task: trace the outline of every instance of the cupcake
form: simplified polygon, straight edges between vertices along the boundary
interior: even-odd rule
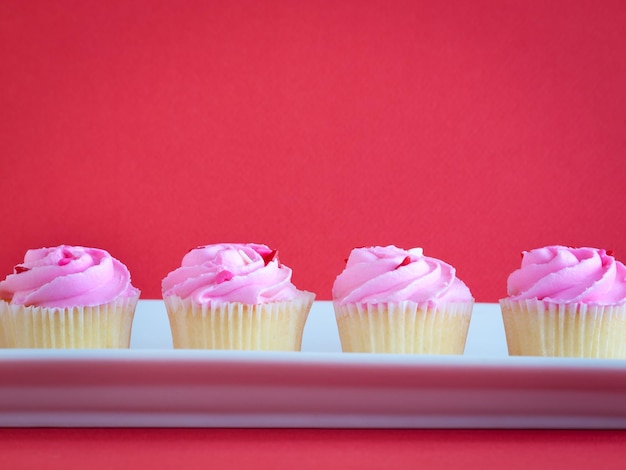
[[[11,348],[128,348],[134,311],[140,292],[132,286],[128,269],[106,251],[101,249],[62,245],[57,247],[36,249],[27,251],[23,262],[15,267],[13,273],[0,282],[0,347]]]
[[[334,308],[343,352],[411,353],[430,354],[463,354],[474,301],[468,288],[457,276],[453,267],[437,259],[424,256],[421,248],[405,250],[392,246],[354,249],[347,260],[346,268],[335,280],[332,291]]]
[[[558,356],[600,358],[626,358],[626,267],[605,250],[585,247],[573,248],[562,246],[549,246],[522,253],[521,267],[510,275],[507,283],[508,297],[500,301],[509,354],[529,356]]]
[[[291,282],[292,270],[280,263],[276,251],[259,244],[216,244],[195,248],[185,255],[179,268],[171,272],[162,280],[162,291],[171,328],[174,348],[300,351],[303,329],[315,296],[313,293],[298,290]]]

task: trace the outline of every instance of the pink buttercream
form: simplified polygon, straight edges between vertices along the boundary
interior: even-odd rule
[[[405,250],[392,246],[354,249],[349,256],[345,269],[336,279],[333,288],[333,299],[341,303],[376,303],[405,301],[426,302],[433,304],[473,300],[469,289],[456,275],[455,269],[448,264],[434,258],[424,256],[421,248]]]
[[[0,299],[19,305],[43,307],[66,307],[103,305],[122,297],[139,296],[139,291],[131,285],[130,274],[126,267],[104,250],[77,246],[62,245],[57,247],[28,250],[25,255],[23,263],[15,267],[14,274],[8,275],[4,281],[0,282]]]
[[[507,286],[508,294],[512,300],[523,300],[534,299],[559,303],[581,303],[597,305],[616,305],[626,302],[626,267],[611,256],[605,250],[585,247],[573,248],[562,246],[549,246],[524,252],[520,269],[516,270],[509,276]]]
[[[264,245],[256,244],[217,244],[200,247],[192,250],[184,256],[180,267],[168,274],[162,282],[163,297],[174,295],[181,298],[191,298],[196,302],[202,304],[213,302],[239,302],[249,304],[256,304],[276,301],[293,300],[301,294],[291,282],[292,270],[279,262],[276,252]]]

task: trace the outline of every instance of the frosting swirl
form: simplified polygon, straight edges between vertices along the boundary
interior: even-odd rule
[[[183,298],[190,298],[201,305],[214,301],[223,302],[237,302],[252,304],[295,299],[300,293],[291,282],[292,270],[278,261],[277,251],[260,244],[236,244],[227,243],[203,246],[193,249],[183,257],[181,266],[167,275],[162,282],[163,297],[174,295]]]
[[[23,263],[15,266],[13,274],[7,276],[5,280],[0,282],[0,299],[4,300],[16,305],[44,307],[57,307],[94,306],[109,303],[121,297],[139,296],[139,290],[132,286],[128,269],[105,250],[75,246],[62,245],[57,247],[28,250],[25,255]]]
[[[534,299],[552,302],[581,303],[599,305],[614,305],[626,302],[626,267],[603,249],[585,247],[575,248],[555,245],[536,249],[522,253],[521,268],[513,272],[509,277],[507,283],[508,294],[512,300],[523,300]]]
[[[437,303],[473,300],[469,288],[457,278],[455,269],[447,263],[434,258],[424,256],[421,248],[404,250],[391,245],[383,247],[356,248],[351,252],[344,270],[336,279],[332,290],[333,298],[341,303],[374,303],[407,301]]]

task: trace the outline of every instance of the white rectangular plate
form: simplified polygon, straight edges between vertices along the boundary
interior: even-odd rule
[[[164,306],[161,301],[140,301],[135,319],[130,350],[0,350],[0,426],[97,426],[226,427],[483,428],[626,428],[626,361],[581,359],[508,357],[498,304],[476,304],[464,356],[342,354],[331,302],[315,302],[305,329],[302,353],[173,350]]]

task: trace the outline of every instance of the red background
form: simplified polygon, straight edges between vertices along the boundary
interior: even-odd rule
[[[495,301],[505,294],[507,274],[519,265],[519,251],[553,243],[611,248],[626,262],[626,218],[623,214],[626,173],[626,3],[619,1],[271,1],[4,1],[0,2],[0,184],[5,200],[0,206],[0,277],[9,273],[28,248],[68,243],[102,247],[127,264],[144,298],[159,298],[161,277],[178,265],[185,251],[197,245],[225,241],[258,241],[279,249],[282,262],[293,268],[295,284],[329,300],[331,284],[352,247],[376,244],[425,247],[425,253],[451,262],[479,301]]]
[[[619,431],[537,431],[511,430],[373,430],[179,429],[18,429],[0,430],[0,464],[6,462],[6,469],[71,469],[75,468],[106,469],[117,468],[144,469],[291,469],[434,469],[525,470],[532,469],[581,469],[624,470],[626,433]]]

